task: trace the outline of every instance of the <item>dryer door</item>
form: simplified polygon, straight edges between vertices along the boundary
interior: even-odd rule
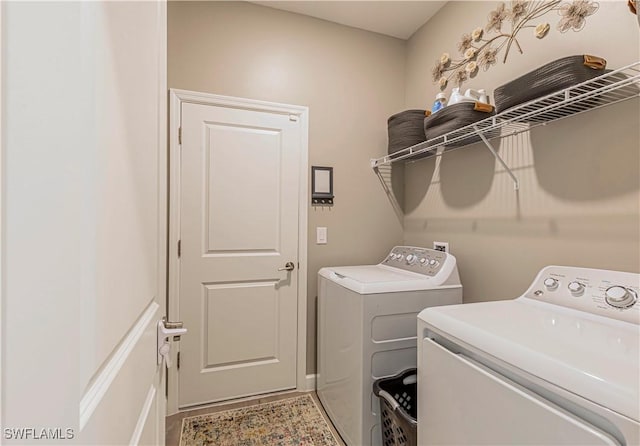
[[[422,342],[422,356],[419,363],[418,428],[418,442],[421,446],[453,444],[458,445],[478,445],[482,444],[503,445],[545,444],[562,445],[621,445],[615,438],[536,394],[462,355],[453,353],[426,337]]]

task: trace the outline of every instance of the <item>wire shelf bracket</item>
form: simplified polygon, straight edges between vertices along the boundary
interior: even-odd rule
[[[493,147],[491,143],[487,139],[481,131],[474,125],[473,127],[476,131],[478,135],[489,150],[496,159],[502,166],[512,179],[514,183],[514,190],[519,190],[519,181],[518,179]]]

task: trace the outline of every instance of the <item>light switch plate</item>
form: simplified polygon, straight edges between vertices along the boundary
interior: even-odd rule
[[[327,244],[327,227],[317,227],[316,230],[316,244]]]

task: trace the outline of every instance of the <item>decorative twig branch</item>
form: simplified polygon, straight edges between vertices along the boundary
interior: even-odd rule
[[[472,33],[463,35],[458,45],[458,50],[461,55],[460,59],[452,59],[448,53],[443,53],[433,68],[432,75],[434,83],[438,83],[442,91],[452,79],[459,86],[477,74],[479,67],[485,71],[495,64],[499,53],[504,49],[503,64],[506,62],[513,43],[522,55],[523,50],[517,38],[518,33],[527,28],[534,28],[534,35],[540,39],[544,38],[550,30],[550,25],[546,22],[541,22],[536,25],[529,23],[552,11],[557,11],[561,18],[556,26],[559,32],[564,33],[571,29],[578,32],[584,28],[587,17],[595,13],[599,7],[598,3],[588,0],[556,0],[538,1],[512,0],[508,9],[505,3],[500,3],[497,8],[489,13],[485,27],[478,27]],[[503,23],[508,20],[511,24],[511,32],[503,31]]]

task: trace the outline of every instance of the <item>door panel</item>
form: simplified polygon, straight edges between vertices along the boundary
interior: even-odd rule
[[[180,317],[191,332],[180,342],[179,403],[181,407],[296,387],[297,309],[297,291],[298,271],[277,271],[288,262],[298,263],[298,189],[301,131],[298,121],[285,114],[252,108],[248,109],[189,103],[182,103],[182,137],[180,175]]]
[[[281,139],[279,130],[235,126],[220,124],[209,124],[205,126],[206,167],[204,188],[207,198],[206,221],[207,236],[206,253],[226,253],[244,251],[252,252],[261,251],[279,252],[280,205],[279,201],[281,193],[280,189]],[[247,162],[260,167],[250,171],[251,178],[248,178]]]
[[[159,107],[158,100],[159,94],[158,52],[149,49],[159,47],[158,36],[159,19],[156,5],[145,5],[128,2],[118,6],[102,2],[84,12],[94,20],[94,43],[108,50],[100,57],[94,57],[97,91],[94,95],[99,108],[96,119],[94,142],[95,165],[92,169],[91,200],[86,204],[94,219],[92,231],[95,241],[95,271],[86,271],[82,277],[91,275],[95,281],[96,300],[87,299],[82,302],[83,358],[83,384],[87,384],[144,312],[152,299],[159,297],[158,276],[164,246],[158,242],[160,226],[158,200],[160,176],[159,163],[166,143],[161,138],[158,119]],[[135,44],[130,37],[133,32],[136,36]]]
[[[115,361],[107,361],[106,367],[100,369],[95,382],[83,395],[81,402],[80,420],[83,438],[99,439],[99,444],[123,444],[140,435],[144,429],[158,432],[164,415],[159,419],[149,406],[155,405],[164,400],[163,390],[160,383],[162,376],[157,365],[150,357],[156,348],[155,331],[155,324],[162,316],[158,304],[152,303],[145,313],[145,318],[133,330],[138,333],[125,341],[132,347],[116,350]],[[113,421],[117,413],[118,429],[114,429]],[[92,397],[97,404],[93,405]],[[114,374],[107,371],[113,370]]]
[[[278,303],[278,294],[275,289],[276,282],[264,282],[262,283],[246,283],[224,284],[206,286],[205,314],[207,318],[205,322],[205,349],[207,353],[204,367],[210,369],[218,367],[230,367],[245,366],[253,362],[276,360],[278,355],[277,332],[279,314]],[[260,327],[260,336],[247,336],[244,334],[256,331],[256,327]],[[238,318],[228,317],[236,313],[242,316]]]

